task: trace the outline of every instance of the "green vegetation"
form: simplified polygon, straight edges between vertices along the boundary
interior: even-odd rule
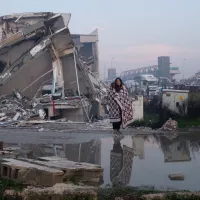
[[[130,126],[135,127],[147,127],[155,129],[159,128],[163,127],[162,126],[170,117],[165,120],[160,120],[159,116],[155,114],[150,114],[144,113],[144,120],[137,120],[133,122]],[[183,117],[175,117],[171,116],[172,119],[177,121],[178,123],[179,128],[182,129],[194,127],[200,127],[200,117],[198,118],[191,118],[187,116]]]
[[[129,126],[136,127],[145,127],[156,128],[160,128],[159,123],[158,125],[159,121],[159,116],[156,114],[150,114],[144,113],[144,119],[142,120],[136,120]]]
[[[22,191],[24,187],[23,184],[14,182],[14,181],[6,179],[0,178],[0,191],[2,192],[6,190],[4,189],[12,189],[18,192],[21,192]]]
[[[178,123],[179,128],[184,128],[199,127],[200,125],[200,118],[195,118],[184,117],[180,118],[177,118],[176,120]]]
[[[6,179],[0,178],[0,200],[7,200],[4,198],[4,194],[5,190],[10,189],[11,189],[17,192],[22,192],[23,188],[24,188],[23,184],[14,182],[14,181]],[[16,198],[16,199],[20,199],[17,195]]]
[[[183,102],[183,104],[182,105],[178,107],[180,115],[178,115],[175,113],[171,112],[168,108],[169,107],[162,108],[161,100],[159,97],[155,97],[154,99],[150,101],[144,100],[144,120],[136,121],[135,121],[130,125],[133,127],[139,127],[143,126],[148,127],[155,129],[161,128],[164,123],[170,118],[177,121],[178,123],[179,128],[183,129],[184,128],[196,127],[200,127],[200,94],[196,93],[190,93],[188,98],[188,102]],[[186,106],[188,103],[188,109],[187,107],[188,112],[186,114]]]

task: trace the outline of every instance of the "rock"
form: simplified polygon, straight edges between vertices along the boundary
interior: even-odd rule
[[[184,180],[184,174],[182,173],[175,173],[173,174],[169,174],[170,181],[171,180]]]
[[[5,113],[0,113],[0,117],[4,117],[5,115]]]
[[[43,128],[41,128],[37,131],[42,132],[44,132],[45,129]]]
[[[0,121],[4,121],[8,119],[7,118],[6,116],[3,117],[2,118],[1,116]]]
[[[39,109],[38,113],[39,112],[40,119],[44,120],[43,119],[45,118],[46,114],[44,110],[43,109]]]
[[[67,120],[66,118],[63,118],[59,121],[64,122],[68,121]]]

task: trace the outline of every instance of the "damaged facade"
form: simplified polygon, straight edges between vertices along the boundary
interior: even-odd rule
[[[48,12],[46,13],[25,13],[0,17],[0,95],[8,95],[12,93],[14,88],[18,90],[20,95],[29,98],[31,106],[37,111],[44,109],[47,117],[61,117],[73,121],[89,121],[93,118],[99,116],[100,110],[100,105],[99,100],[101,96],[105,92],[103,83],[98,78],[99,74],[98,55],[98,32],[96,31],[88,35],[72,35],[69,30],[68,26],[71,14],[57,14]],[[21,103],[22,99],[16,98]]]

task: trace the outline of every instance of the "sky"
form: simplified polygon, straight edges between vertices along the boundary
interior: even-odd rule
[[[112,61],[112,67],[116,67],[119,76],[123,71],[157,64],[157,56],[170,56],[171,62],[171,66],[178,66],[182,73],[179,78],[192,76],[195,73],[200,70],[200,0],[113,0],[58,0],[54,1],[44,0],[7,0],[1,2],[0,11],[0,15],[3,15],[22,12],[50,12],[71,13],[71,19],[69,26],[71,33],[81,33],[85,34],[90,33],[97,28],[99,32],[99,48],[100,70],[101,77],[107,76],[107,69],[111,67],[111,59]]]

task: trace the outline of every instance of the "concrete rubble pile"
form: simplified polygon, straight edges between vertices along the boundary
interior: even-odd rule
[[[13,89],[13,93],[11,95],[1,96],[0,99],[0,122],[2,123],[1,125],[5,124],[2,122],[14,122],[20,120],[28,120],[33,118],[44,119],[45,115],[44,111],[41,107],[41,109],[36,109],[32,107],[30,99],[25,97],[20,94],[21,93]]]
[[[48,118],[65,118],[69,121],[82,122],[89,121],[101,115],[101,110],[100,101],[102,94],[105,94],[105,85],[98,78],[99,71],[98,60],[98,32],[96,31],[86,35],[80,34],[71,34],[68,27],[68,25],[72,14],[58,14],[48,12],[44,13],[25,13],[9,15],[0,17],[0,95],[5,96],[1,98],[1,121],[18,120],[27,120],[33,115],[39,115],[41,119]],[[16,92],[13,98],[13,88],[16,88],[17,94],[21,94],[24,98],[17,97]],[[14,114],[9,116],[9,111]],[[25,97],[29,100],[24,102]]]

